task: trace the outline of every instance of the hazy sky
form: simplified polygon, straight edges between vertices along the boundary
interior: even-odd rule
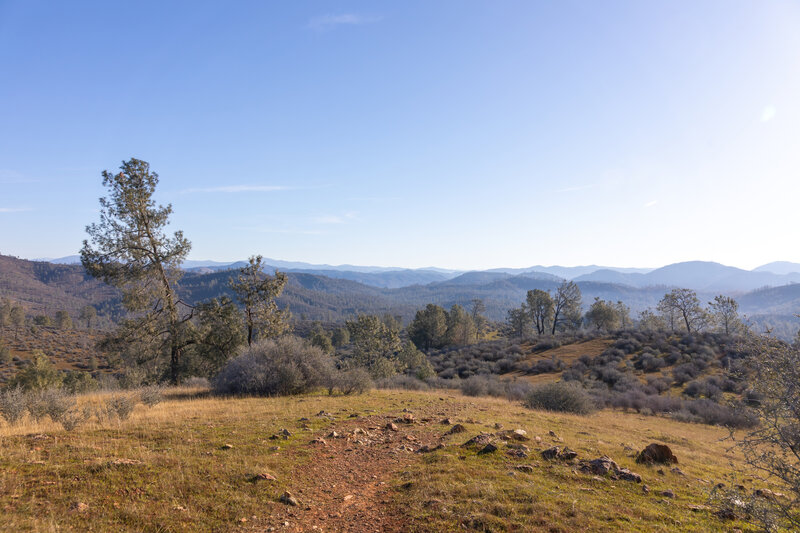
[[[800,1],[579,1],[283,2],[49,2],[0,0],[0,253],[30,258],[76,254],[88,223],[97,221],[102,169],[114,170],[128,157],[144,158],[161,176],[158,199],[174,206],[173,224],[193,242],[193,259],[238,260],[256,253],[275,258],[313,262],[462,268],[519,267],[536,264],[654,266],[691,259],[712,260],[747,268],[775,260],[800,261],[798,194],[800,190]]]

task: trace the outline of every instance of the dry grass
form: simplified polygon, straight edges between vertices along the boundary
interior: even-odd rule
[[[504,400],[464,397],[451,391],[379,391],[352,397],[318,395],[268,399],[248,398],[224,399],[202,396],[195,390],[171,390],[167,400],[150,409],[138,404],[129,421],[93,423],[69,433],[51,424],[0,427],[0,511],[5,531],[228,531],[258,527],[275,509],[277,497],[284,489],[298,490],[291,481],[314,453],[308,445],[313,431],[322,431],[331,422],[315,414],[324,409],[343,421],[352,412],[397,415],[405,408],[435,417],[445,414],[466,425],[468,432],[445,438],[446,448],[430,454],[410,454],[411,467],[394,474],[395,502],[409,518],[417,531],[449,531],[460,528],[484,531],[723,531],[744,525],[721,521],[704,509],[692,511],[689,507],[705,505],[713,484],[742,482],[750,489],[766,486],[752,478],[734,480],[732,465],[740,465],[740,458],[727,450],[724,429],[606,410],[588,417],[530,411]],[[641,474],[652,492],[645,494],[640,484],[602,479],[574,472],[574,466],[541,460],[537,450],[555,444],[575,449],[581,458],[607,456]],[[522,428],[543,442],[530,441],[530,459],[512,459],[501,451],[481,456],[458,445],[481,431],[492,431],[496,422],[509,429]],[[634,464],[633,453],[651,442],[667,443],[679,458],[683,475]],[[420,429],[439,436],[447,429],[435,419]],[[277,482],[252,481],[253,475],[266,471],[277,477]],[[281,427],[293,433],[287,440],[269,440]],[[521,463],[533,465],[533,474],[515,472],[513,466]],[[104,394],[85,396],[82,402],[103,402]],[[677,498],[662,497],[657,492],[671,488]],[[301,430],[300,417],[309,418],[310,430]],[[554,440],[547,432],[554,431],[562,440]]]

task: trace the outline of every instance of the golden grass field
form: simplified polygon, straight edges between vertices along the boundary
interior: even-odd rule
[[[0,529],[4,531],[453,531],[722,531],[747,530],[746,524],[719,520],[708,506],[711,489],[718,483],[743,483],[749,490],[769,486],[751,476],[734,474],[741,464],[722,428],[676,422],[670,419],[610,411],[583,416],[531,411],[505,400],[467,397],[452,391],[376,391],[356,396],[310,395],[286,398],[213,398],[199,390],[171,389],[165,401],[149,409],[140,403],[127,421],[93,421],[69,433],[52,423],[0,425]],[[650,492],[637,483],[600,478],[577,472],[575,465],[544,461],[537,451],[555,444],[570,447],[586,460],[606,455],[641,475]],[[529,459],[511,458],[501,451],[483,455],[459,445],[479,432],[494,432],[495,424],[527,430],[531,451]],[[668,444],[679,459],[681,472],[634,464],[634,453],[653,441]],[[397,432],[383,431],[383,424],[410,411],[417,422],[399,427]],[[286,489],[302,496],[303,506],[289,508],[277,500]],[[362,480],[351,471],[368,449],[370,474]],[[333,427],[348,437],[326,445],[311,443],[314,438],[327,435]],[[441,437],[450,426],[440,423],[443,416],[465,425],[467,432]],[[428,454],[411,450],[423,442],[441,442],[446,446]],[[314,477],[329,465],[342,480]],[[348,435],[357,424],[366,429],[364,442]],[[81,402],[103,402],[104,394],[82,396]],[[287,439],[269,439],[283,427],[292,434]],[[377,523],[373,506],[381,506],[386,522]],[[254,480],[262,472],[276,477],[272,482]],[[521,463],[533,466],[530,474],[513,469]],[[669,488],[675,498],[659,495]],[[374,484],[374,491],[360,490]]]

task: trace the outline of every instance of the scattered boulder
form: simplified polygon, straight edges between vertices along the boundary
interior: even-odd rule
[[[280,496],[279,501],[280,502],[290,506],[299,506],[299,502],[290,492],[286,491]]]
[[[398,423],[408,424],[412,424],[416,422],[416,419],[413,414],[409,413],[407,413],[400,417],[394,420]]]
[[[676,497],[673,491],[669,489],[665,490],[664,490],[659,493],[661,496],[673,499]]]
[[[277,478],[271,474],[266,472],[261,472],[263,473],[256,474],[254,477],[254,481],[263,480],[269,481],[273,481],[277,480]]]
[[[445,425],[452,425],[453,423],[453,419],[448,417],[441,420],[440,424]]]
[[[499,448],[494,444],[490,442],[485,445],[478,453],[480,455],[496,452]]]
[[[233,449],[233,445],[227,443],[220,446],[221,451],[222,450],[228,450]]]
[[[768,489],[757,489],[753,492],[754,496],[769,500],[774,500],[776,496],[774,492]]]
[[[399,429],[398,426],[394,423],[392,422],[386,423],[385,430],[396,432],[400,430]]]
[[[520,429],[514,429],[509,435],[513,440],[525,442],[523,441],[528,441],[531,439],[527,435],[527,431]]]
[[[671,472],[677,475],[683,476],[687,476],[686,475],[681,469],[677,467],[673,467],[671,470]]]
[[[610,472],[615,472],[619,470],[618,465],[611,459],[606,456],[605,456],[589,461],[582,461],[579,469],[583,472],[601,476],[606,475]]]
[[[493,434],[485,433],[481,433],[462,444],[462,447],[480,447],[484,446],[490,442],[494,436]]]
[[[463,425],[459,424],[455,424],[444,434],[446,435],[450,435],[460,433],[462,433],[466,431],[466,429]]]
[[[578,454],[577,452],[567,447],[565,447],[558,456],[559,460],[569,461],[577,458]]]
[[[557,459],[561,451],[560,447],[556,446],[552,447],[544,450],[541,453],[542,458],[548,460],[552,460]]]
[[[444,445],[440,443],[441,444],[433,445],[424,445],[417,450],[417,453],[428,453],[444,448]]]
[[[534,469],[531,465],[524,464],[522,465],[516,465],[513,469],[526,473],[533,473]]]
[[[523,459],[527,458],[529,455],[527,451],[520,449],[510,449],[506,451],[507,456]]]
[[[340,438],[343,436],[334,430],[327,435],[328,438]]]
[[[327,443],[323,438],[317,437],[311,441],[312,444],[316,444],[325,446]]]
[[[637,464],[678,464],[678,459],[667,445],[655,443],[651,443],[637,455],[636,460]]]
[[[623,468],[618,470],[615,474],[618,478],[624,481],[628,481],[637,483],[641,483],[642,479],[640,475],[631,471],[628,469]]]

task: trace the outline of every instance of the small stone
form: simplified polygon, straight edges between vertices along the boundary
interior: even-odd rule
[[[82,512],[87,512],[89,509],[89,505],[83,502],[74,502],[70,507],[71,510],[77,512],[84,513]]]
[[[313,443],[311,444],[327,445],[327,442],[323,439],[319,437],[318,437],[310,441]]]
[[[258,473],[255,477],[256,480],[260,480],[275,481],[277,478],[271,474],[266,472]]]
[[[570,449],[565,447],[563,451],[558,455],[559,460],[569,461],[574,459],[577,458],[578,454],[576,451]]]
[[[290,506],[299,506],[299,501],[289,492],[287,491],[283,493],[279,499],[280,502]]]
[[[624,468],[622,469],[618,469],[615,473],[621,480],[639,483],[643,480],[640,475],[629,470]]]
[[[498,447],[494,444],[490,442],[490,443],[486,444],[485,447],[478,452],[479,455],[485,454],[492,453],[498,450]]]
[[[446,435],[450,435],[460,433],[462,433],[466,431],[466,429],[463,425],[459,424],[455,424],[444,434]]]
[[[561,450],[559,446],[555,446],[544,450],[541,453],[542,458],[548,460],[552,460],[557,458]]]
[[[519,441],[529,441],[530,439],[527,435],[527,431],[520,429],[515,429],[508,435],[513,439]]]
[[[643,484],[642,487],[642,492],[646,494],[650,492],[649,486],[645,484]]]
[[[674,498],[676,497],[673,491],[669,489],[662,491],[659,494],[664,497],[670,498]]]
[[[686,475],[681,469],[677,467],[673,467],[671,470],[672,473],[682,476],[686,476]]]
[[[514,467],[517,470],[526,473],[533,473],[534,469],[531,465],[527,465],[523,464],[524,465],[518,465]]]
[[[385,428],[386,430],[395,432],[399,431],[399,429],[397,425],[394,423],[390,422],[386,424]]]
[[[494,429],[498,429],[498,430],[503,428],[503,426],[500,422],[494,424]]]
[[[223,444],[220,448],[222,450],[228,450],[233,449],[233,445],[226,443],[227,444]]]
[[[339,438],[342,436],[334,430],[326,436],[329,438]]]
[[[445,418],[441,420],[440,424],[445,425],[451,425],[453,424],[453,420],[450,418]]]

